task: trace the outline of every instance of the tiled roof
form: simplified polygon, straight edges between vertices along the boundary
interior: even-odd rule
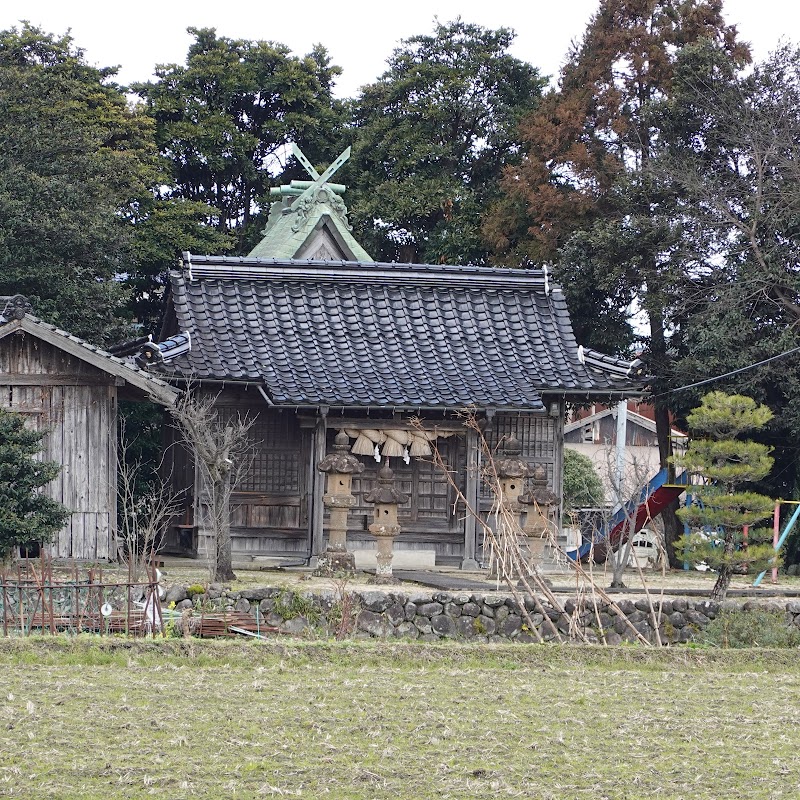
[[[183,269],[170,275],[177,330],[191,334],[191,349],[161,367],[169,374],[203,380],[246,381],[260,384],[275,404],[431,407],[482,407],[542,409],[542,393],[606,397],[637,388],[618,369],[626,363],[613,358],[615,369],[581,362],[563,295],[543,271],[469,267],[193,256],[185,253]]]

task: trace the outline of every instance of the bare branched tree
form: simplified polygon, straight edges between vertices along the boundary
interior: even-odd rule
[[[131,578],[135,583],[151,564],[155,554],[160,550],[168,524],[180,508],[180,493],[171,490],[169,480],[160,476],[157,470],[149,470],[141,460],[133,461],[129,458],[130,442],[123,419],[120,425],[120,434],[117,452],[118,463],[117,486],[119,509],[118,555],[121,562],[127,564]]]
[[[195,391],[187,390],[170,410],[199,469],[201,482],[198,493],[213,540],[209,565],[211,581],[231,581],[236,577],[232,567],[231,516],[231,495],[250,467],[251,451],[248,433],[256,420],[238,416],[234,421],[226,421],[221,418],[216,407],[217,395],[199,396]]]
[[[492,513],[495,517],[495,528],[491,526],[465,496],[453,471],[433,443],[433,463],[443,472],[467,514],[473,517],[484,533],[484,540],[490,549],[503,556],[497,560],[499,576],[513,597],[530,631],[541,642],[543,638],[525,605],[525,597],[529,597],[536,612],[546,620],[544,628],[556,641],[563,642],[562,630],[566,630],[568,637],[585,643],[589,642],[579,619],[583,609],[580,603],[576,603],[573,613],[568,613],[540,571],[531,564],[524,545],[525,535],[517,515],[503,501],[503,493],[492,450],[487,442],[479,421],[474,412],[467,410],[463,415],[465,428],[475,432],[482,452],[482,479],[493,497]],[[551,534],[547,534],[548,541],[558,560],[568,564],[575,572],[578,598],[589,596],[593,599],[598,597],[622,619],[628,632],[644,645],[652,644],[634,625],[610,596],[579,563],[570,559],[560,547],[553,527]],[[553,621],[539,596],[547,601],[555,619]],[[422,421],[416,420],[417,429],[422,429]]]

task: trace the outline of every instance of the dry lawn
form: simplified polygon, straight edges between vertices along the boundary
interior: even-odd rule
[[[365,642],[131,642],[82,638],[66,639],[0,640],[0,797],[41,798],[246,798],[273,797],[373,799],[558,798],[795,798],[800,796],[800,653],[793,651],[644,650],[533,646],[443,646]]]

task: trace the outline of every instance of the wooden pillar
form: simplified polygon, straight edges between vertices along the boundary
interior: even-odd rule
[[[556,530],[561,533],[563,514],[563,480],[564,458],[564,422],[566,411],[566,401],[562,398],[558,403],[558,416],[554,418],[554,459],[553,482],[552,487],[554,492],[558,497],[557,505],[554,509]]]
[[[111,560],[116,559],[118,554],[118,537],[117,522],[118,510],[117,506],[118,498],[118,443],[117,439],[118,419],[117,386],[108,386],[108,400],[109,418],[107,424],[110,432],[108,440],[108,450],[107,454],[109,483],[107,500],[109,516],[107,550],[107,557]]]
[[[309,518],[311,522],[311,559],[310,566],[316,567],[318,563],[318,557],[324,550],[324,535],[323,531],[324,517],[324,505],[323,498],[325,490],[325,475],[314,468],[311,476],[312,486],[311,506],[309,510]],[[328,408],[324,406],[319,409],[317,421],[313,434],[312,441],[313,462],[314,467],[325,457],[326,451],[327,421]]]
[[[468,429],[466,433],[466,469],[465,498],[468,504],[476,514],[480,513],[479,505],[480,481],[480,458],[478,436],[476,431]],[[465,521],[464,544],[464,552],[461,566],[462,570],[477,570],[479,566],[477,560],[477,536],[478,524],[474,514],[467,509]]]

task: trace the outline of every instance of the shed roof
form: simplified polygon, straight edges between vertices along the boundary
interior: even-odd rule
[[[165,405],[173,405],[178,395],[178,391],[163,380],[132,363],[112,355],[106,351],[50,324],[44,322],[26,311],[31,306],[19,295],[12,298],[0,297],[0,340],[19,331],[32,335],[97,368],[108,374],[121,379],[144,392],[156,401]]]
[[[458,408],[468,406],[543,410],[542,394],[606,398],[635,393],[643,382],[634,375],[630,362],[581,358],[562,293],[545,271],[467,266],[445,266],[201,256],[184,253],[183,268],[170,274],[176,329],[190,334],[191,348],[170,360],[166,355],[160,367],[174,376],[196,379],[258,383],[277,405],[393,406]]]

